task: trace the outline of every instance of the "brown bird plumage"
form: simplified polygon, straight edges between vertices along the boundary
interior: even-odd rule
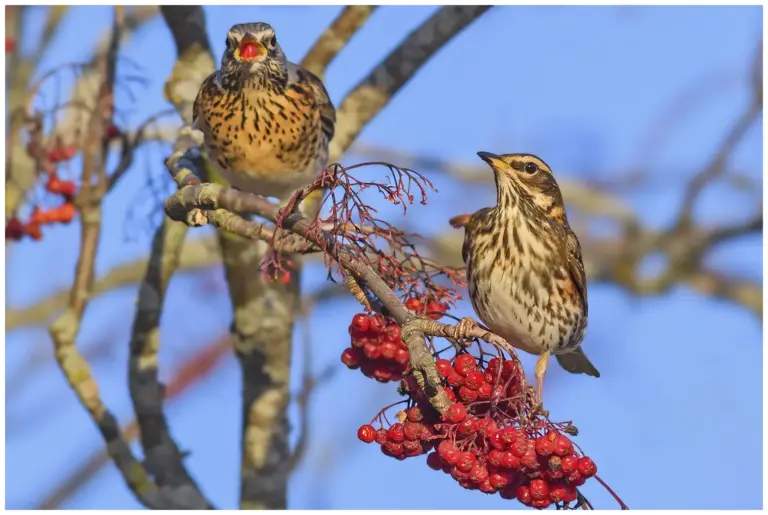
[[[335,110],[320,79],[302,67],[287,61],[271,26],[264,22],[234,25],[228,32],[220,69],[209,76],[203,83],[195,100],[193,114],[193,127],[203,132],[205,148],[211,161],[226,180],[240,190],[284,199],[300,188],[312,182],[327,164],[329,143],[334,134]]]
[[[550,354],[554,354],[562,367],[572,373],[583,373],[596,377],[600,375],[581,349],[587,323],[588,313],[587,286],[579,241],[569,226],[560,190],[549,166],[537,157],[529,154],[509,154],[500,156],[480,151],[478,155],[494,170],[497,192],[497,206],[482,209],[471,215],[460,215],[451,219],[452,226],[466,228],[462,253],[466,268],[470,298],[477,315],[490,329],[517,348],[540,357],[536,367],[539,395],[541,399],[544,375]]]

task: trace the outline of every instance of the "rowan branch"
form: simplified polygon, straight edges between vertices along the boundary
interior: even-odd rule
[[[263,228],[241,224],[234,212],[227,215],[230,222],[236,221],[235,227],[226,226],[229,232],[219,234],[235,315],[233,335],[244,372],[244,451],[241,493],[241,508],[284,508],[288,472],[283,465],[288,455],[288,446],[284,438],[287,421],[287,378],[290,373],[290,349],[294,314],[298,307],[300,264],[294,263],[288,284],[266,283],[254,276],[266,251],[266,244],[254,248],[252,243],[235,238],[238,228],[249,227],[253,234],[263,235]],[[337,116],[336,135],[349,131],[344,142],[330,144],[345,149],[359,130],[372,118],[438,48],[487,8],[443,8],[438,14],[416,31],[348,97],[352,102],[365,103],[365,96],[376,92],[376,101],[362,118],[349,102],[343,103]],[[182,67],[186,78],[189,66],[201,70],[212,63],[203,31],[194,31],[193,39],[185,41],[176,38],[180,56],[187,54],[194,56]],[[174,71],[168,84],[186,84],[185,88],[176,87],[177,96],[166,94],[179,108],[191,110],[191,104],[204,74],[193,81],[187,81]],[[193,18],[198,26],[204,17],[200,8],[191,8],[180,16],[186,20]],[[171,15],[174,8],[166,7],[162,12],[175,35],[178,31],[178,19]],[[223,213],[209,217],[215,221]],[[203,212],[197,211],[192,216],[199,217]],[[269,375],[263,372],[267,362]],[[476,14],[467,16],[467,10]],[[269,412],[268,417],[258,415]]]
[[[425,340],[425,336],[439,336],[457,338],[481,338],[506,350],[514,356],[514,350],[506,341],[488,331],[475,326],[467,330],[412,315],[389,286],[368,264],[356,257],[352,247],[340,244],[334,237],[311,223],[299,213],[294,213],[281,221],[283,229],[295,233],[320,248],[335,262],[375,296],[385,314],[394,318],[402,328],[401,334],[410,354],[410,362],[418,383],[435,409],[442,414],[451,403],[441,387],[441,380]],[[220,210],[235,211],[241,209],[275,222],[280,212],[280,208],[261,197],[215,184],[184,184],[172,167],[168,170],[180,184],[181,189],[165,201],[166,214],[174,220],[187,222],[187,212],[196,209],[212,211]],[[240,237],[254,237],[255,232],[249,225],[261,225],[255,222],[245,221],[237,230]]]

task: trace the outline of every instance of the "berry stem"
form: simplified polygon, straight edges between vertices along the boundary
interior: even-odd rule
[[[620,505],[622,510],[629,510],[629,508],[615,492],[597,475],[593,477],[609,492]]]

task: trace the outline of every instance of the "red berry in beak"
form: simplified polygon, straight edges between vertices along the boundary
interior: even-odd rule
[[[253,59],[259,55],[259,48],[255,43],[251,42],[244,42],[240,47],[240,57],[244,59]]]

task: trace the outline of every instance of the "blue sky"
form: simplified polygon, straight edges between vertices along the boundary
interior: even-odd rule
[[[685,179],[707,161],[749,101],[749,70],[761,28],[761,7],[496,7],[448,44],[360,135],[363,142],[474,163],[478,149],[500,153],[528,152],[540,155],[563,177],[604,178],[642,165],[652,169],[652,186],[622,196],[650,226],[662,226],[675,216]],[[584,346],[603,375],[599,380],[569,375],[553,366],[548,376],[548,406],[554,419],[571,420],[580,428],[579,444],[595,460],[602,476],[632,509],[761,508],[762,504],[762,364],[761,323],[743,309],[679,288],[660,298],[634,300],[614,285],[593,285],[590,290],[590,325]],[[312,435],[307,455],[290,482],[290,508],[501,509],[511,505],[498,497],[465,491],[417,459],[398,462],[355,440],[355,429],[396,397],[393,389],[342,369],[316,393],[311,410]],[[103,442],[94,426],[51,362],[26,385],[8,393],[6,507],[28,508]],[[166,408],[179,447],[192,452],[186,463],[206,494],[218,507],[236,508],[239,485],[239,366],[230,357],[204,380]],[[173,279],[162,324],[162,362],[164,376],[173,365],[226,330],[231,319],[226,292],[204,293],[200,275]],[[92,365],[105,402],[124,423],[132,418],[126,375],[127,342],[137,288],[128,288],[99,297],[88,310],[79,339],[83,348],[113,339],[115,351]],[[107,204],[97,270],[99,274],[148,252],[151,227],[143,220],[131,228],[125,212],[146,213],[147,177],[165,181],[160,147],[145,152]],[[80,229],[75,225],[48,230],[43,243],[20,243],[8,254],[7,303],[24,307],[71,282]],[[408,33],[428,17],[436,7],[380,7],[329,69],[325,83],[335,103]],[[229,25],[246,21],[267,21],[274,26],[287,57],[298,61],[338,11],[338,7],[238,7],[207,8],[207,29],[217,56]],[[136,105],[117,97],[129,111],[125,122],[132,127],[165,107],[161,89],[175,58],[175,45],[160,18],[136,33],[122,54],[140,64],[147,80]],[[491,204],[495,196],[489,188],[469,188],[427,169],[439,190],[428,207],[415,207],[407,223],[428,235],[443,232],[448,217]],[[40,66],[41,71],[84,58],[111,21],[109,7],[73,7]],[[338,300],[320,307],[310,318],[316,371],[336,362],[348,339],[345,326],[357,308],[351,300]],[[108,467],[67,503],[66,508],[138,508],[114,467]],[[717,250],[709,260],[725,271],[761,280],[761,237],[748,237]],[[714,186],[704,197],[696,214],[713,224],[746,216],[759,191],[750,196]],[[50,343],[43,327],[8,333],[6,370],[9,375],[32,353],[49,354]],[[732,157],[730,166],[762,181],[762,119],[750,131]],[[597,484],[584,488],[596,507],[616,507]],[[304,281],[307,291],[323,285],[320,270],[312,266]],[[40,11],[29,16],[30,40],[40,30]],[[470,315],[471,307],[463,302],[455,314]],[[668,115],[693,103],[685,116]],[[181,312],[195,309],[194,325]]]

